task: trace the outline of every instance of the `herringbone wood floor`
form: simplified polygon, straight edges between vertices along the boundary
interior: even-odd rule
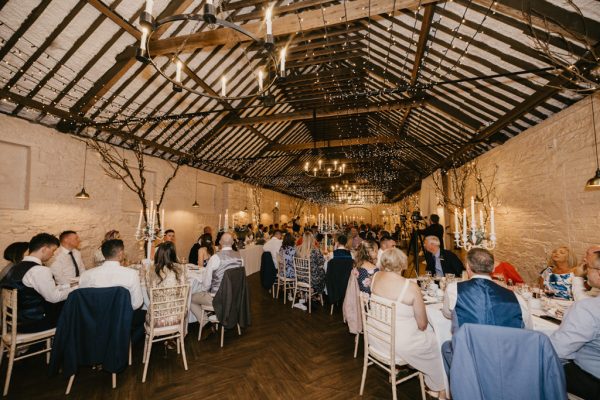
[[[225,333],[225,348],[220,349],[217,334],[208,335],[197,343],[198,324],[192,324],[186,342],[189,370],[184,371],[181,358],[173,349],[165,352],[163,344],[154,344],[146,383],[142,384],[141,347],[134,348],[133,365],[117,376],[117,389],[112,390],[110,374],[84,368],[76,378],[69,398],[90,400],[101,399],[357,399],[362,369],[362,339],[358,359],[353,358],[353,337],[342,322],[341,311],[337,308],[332,316],[320,306],[313,307],[312,315],[297,309],[291,309],[289,302],[284,306],[282,300],[273,300],[270,295],[260,287],[258,273],[250,277],[253,324],[239,336],[233,331]],[[15,363],[8,399],[63,399],[67,381],[62,376],[48,377],[43,356],[38,356]],[[369,367],[364,399],[391,398],[391,387],[385,374],[375,367]],[[420,399],[418,381],[414,379],[398,387],[398,399]],[[3,385],[7,361],[3,360],[0,381]]]

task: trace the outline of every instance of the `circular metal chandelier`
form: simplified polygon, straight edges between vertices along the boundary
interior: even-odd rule
[[[220,100],[240,100],[257,96],[267,103],[274,102],[274,97],[268,93],[270,89],[278,79],[285,77],[285,67],[286,47],[281,49],[277,58],[272,29],[272,7],[267,8],[265,15],[266,33],[266,39],[259,38],[241,26],[217,17],[213,0],[207,0],[204,6],[203,14],[179,14],[170,16],[157,20],[153,17],[152,12],[154,0],[146,0],[145,11],[140,14],[140,24],[142,28],[142,34],[139,47],[136,54],[138,60],[151,63],[162,76],[173,84],[173,90],[177,92],[185,90],[198,95]],[[184,64],[175,54],[171,58],[171,62],[175,64],[175,77],[171,76],[162,68],[158,66],[153,56],[150,46],[153,34],[162,26],[176,22],[184,22],[186,21],[197,21],[232,29],[250,38],[265,54],[261,55],[263,66],[257,70],[257,92],[247,95],[237,96],[227,95],[227,77],[222,75],[220,93],[213,90],[209,93],[183,85],[182,76]]]
[[[311,163],[307,161],[304,165],[304,171],[307,176],[315,178],[336,178],[341,177],[344,173],[345,175],[346,163],[339,163],[336,159],[332,162],[325,162],[320,158],[316,163],[311,165]]]
[[[380,190],[371,186],[365,186],[345,183],[341,185],[336,184],[331,186],[331,197],[334,202],[345,204],[378,204],[385,201],[385,196]]]

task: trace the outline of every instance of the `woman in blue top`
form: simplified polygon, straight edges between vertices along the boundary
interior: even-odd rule
[[[293,260],[296,255],[295,242],[293,235],[290,233],[286,233],[283,239],[281,247],[279,253],[279,272],[283,275],[282,271],[285,270],[285,278],[295,278]]]
[[[355,258],[354,266],[355,266],[354,272],[357,277],[360,291],[370,294],[372,289],[370,288],[373,275],[380,270],[374,265],[377,258],[378,248],[376,242],[364,240],[358,247]]]
[[[577,264],[577,258],[568,247],[562,246],[552,251],[548,261],[548,267],[541,272],[540,283],[544,285],[544,288],[547,294],[556,298],[568,300],[572,300],[572,284],[574,276],[573,271]]]

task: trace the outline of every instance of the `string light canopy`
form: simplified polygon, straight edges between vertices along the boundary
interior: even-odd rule
[[[173,83],[173,91],[180,92],[184,90],[198,95],[220,100],[240,100],[257,96],[267,103],[275,102],[273,96],[269,94],[269,90],[279,78],[284,78],[286,74],[286,47],[277,52],[274,43],[272,27],[272,6],[267,8],[265,14],[266,36],[263,40],[241,26],[229,21],[217,18],[214,0],[207,0],[204,6],[203,14],[179,14],[170,16],[157,20],[152,15],[154,0],[146,0],[145,11],[140,14],[140,24],[142,28],[142,34],[139,47],[136,55],[137,59],[143,62],[148,62],[166,79]],[[201,91],[183,84],[182,76],[184,71],[189,71],[177,54],[170,57],[170,62],[175,65],[175,75],[171,76],[167,73],[165,68],[161,68],[154,59],[150,45],[152,36],[161,27],[176,22],[184,22],[186,21],[195,21],[208,23],[210,27],[219,26],[237,31],[251,39],[257,46],[259,66],[256,70],[257,91],[246,95],[234,96],[227,90],[228,80],[227,75],[222,75],[220,79],[220,91],[211,90]]]
[[[307,161],[304,165],[304,171],[307,176],[315,178],[336,178],[340,177],[345,173],[346,167],[346,163],[340,163],[336,160],[332,161],[326,161],[319,159],[316,163],[312,164]]]
[[[594,109],[593,94],[590,98],[591,102],[592,114],[593,128],[594,136],[595,150],[597,169],[595,175],[586,182],[586,188],[600,188],[600,159],[598,156],[598,145],[596,128],[595,119]]]

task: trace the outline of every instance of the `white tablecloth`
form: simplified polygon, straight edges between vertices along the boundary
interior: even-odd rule
[[[425,306],[429,323],[432,326],[438,341],[440,353],[441,356],[441,347],[443,343],[452,339],[452,333],[451,331],[452,327],[451,320],[445,318],[442,312],[442,303],[436,303]],[[549,335],[558,329],[558,325],[546,320],[540,318],[532,314],[533,328],[534,330],[542,332]],[[444,378],[447,392],[449,393],[449,385],[445,374]]]
[[[263,245],[254,245],[252,244],[241,250],[240,249],[240,253],[244,261],[244,265],[246,270],[246,274],[247,276],[260,271],[262,253],[263,253]]]

